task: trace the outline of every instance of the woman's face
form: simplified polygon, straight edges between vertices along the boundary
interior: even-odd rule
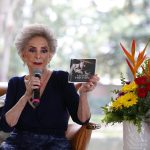
[[[22,57],[24,61],[27,65],[29,69],[30,72],[34,71],[32,70],[35,69],[39,69],[43,70],[46,69],[47,65],[51,59],[53,55],[53,54],[50,53],[50,49],[49,49],[47,41],[45,38],[38,36],[34,37],[28,42],[28,43],[25,48],[23,52]]]
[[[83,68],[85,65],[83,61],[81,61],[80,64],[80,68]]]

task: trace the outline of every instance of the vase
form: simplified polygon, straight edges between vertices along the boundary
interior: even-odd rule
[[[130,123],[126,121],[127,122],[123,122],[123,150],[150,150],[150,127],[144,122],[142,122],[142,127],[140,132],[137,131],[137,127],[132,123]]]

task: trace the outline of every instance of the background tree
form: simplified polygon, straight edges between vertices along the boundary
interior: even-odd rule
[[[149,24],[149,8],[150,2],[147,0],[140,0],[136,1],[126,0],[115,1],[107,0],[103,1],[89,0],[70,0],[72,1],[64,0],[21,0],[23,1],[15,0],[2,0],[0,3],[0,13],[1,23],[0,30],[2,34],[0,36],[0,55],[1,71],[3,72],[0,76],[0,81],[8,80],[8,78],[19,73],[23,75],[22,63],[16,53],[13,45],[14,37],[22,26],[31,23],[42,23],[46,24],[52,28],[58,40],[58,52],[51,63],[51,67],[56,68],[60,68],[65,70],[69,70],[69,64],[70,58],[79,58],[84,57],[93,58],[93,57],[97,59],[97,71],[101,77],[106,77],[112,81],[115,79],[120,77],[120,72],[128,72],[124,59],[124,56],[119,45],[120,41],[130,48],[131,39],[135,38],[137,41],[139,49],[145,47],[143,46],[147,41],[150,35]],[[10,54],[12,57],[8,58]]]
[[[1,40],[0,47],[0,57],[1,63],[0,61],[1,67],[0,80],[5,81],[7,80],[7,74],[9,74],[9,70],[8,69],[11,61],[10,60],[10,50],[12,46],[13,40],[14,40],[15,28],[17,27],[14,16],[15,11],[19,8],[22,8],[18,6],[21,6],[19,0],[6,0],[4,1],[0,1],[0,33],[1,31],[0,40]]]

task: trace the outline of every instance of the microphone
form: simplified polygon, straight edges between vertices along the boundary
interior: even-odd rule
[[[38,106],[39,106],[40,102],[40,88],[36,89],[34,89],[32,95],[32,100],[31,101],[35,108]],[[33,72],[33,74],[34,76],[39,78],[40,80],[41,78],[42,70],[38,69],[35,69]]]

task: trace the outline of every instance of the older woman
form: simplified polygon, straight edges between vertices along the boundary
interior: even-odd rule
[[[54,38],[52,33],[49,28],[43,25],[34,24],[24,27],[18,36],[17,36],[15,45],[21,58],[28,68],[28,75],[20,77],[14,77],[9,80],[8,87],[5,104],[0,121],[0,127],[3,131],[7,132],[11,132],[10,136],[2,143],[0,149],[3,150],[22,150],[26,149],[35,150],[70,150],[71,147],[68,141],[65,137],[65,132],[67,128],[68,123],[69,115],[72,117],[73,121],[79,124],[83,124],[88,122],[90,118],[90,112],[87,97],[87,93],[93,90],[98,82],[99,78],[95,74],[88,82],[83,84],[79,89],[79,93],[77,93],[74,84],[68,82],[68,73],[63,71],[53,71],[48,69],[47,67],[56,51],[56,41]],[[37,107],[32,102],[33,96],[32,98],[33,93],[38,88],[40,95],[40,102]],[[40,77],[35,76],[33,72],[36,70],[40,71]]]

